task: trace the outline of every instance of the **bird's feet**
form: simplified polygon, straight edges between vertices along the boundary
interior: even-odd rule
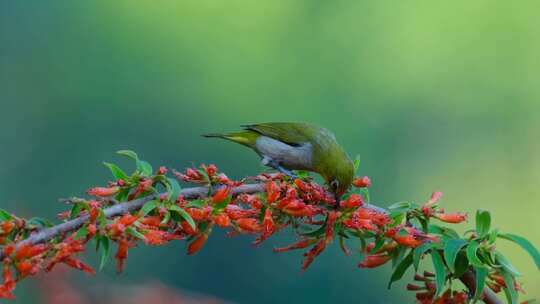
[[[267,166],[276,170],[291,178],[292,179],[296,179],[298,178],[292,171],[285,168],[281,166],[278,162],[271,158],[266,156],[264,156],[261,161],[261,163],[265,166]]]

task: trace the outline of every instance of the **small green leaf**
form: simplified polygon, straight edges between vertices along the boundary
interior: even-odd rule
[[[106,236],[102,236],[99,238],[99,242],[101,245],[102,250],[101,251],[100,261],[99,270],[101,271],[105,266],[107,264],[110,253],[110,245],[109,240]]]
[[[518,302],[518,295],[516,290],[514,287],[514,279],[511,273],[507,271],[502,271],[501,274],[503,276],[506,287],[503,288],[504,291],[507,299],[508,303],[517,304]]]
[[[496,240],[499,235],[499,231],[498,229],[494,229],[489,233],[488,238],[489,245],[490,244],[494,244]]]
[[[483,210],[477,210],[476,217],[476,230],[477,232],[479,237],[484,237],[489,232],[491,223],[491,217],[489,211]]]
[[[508,272],[512,274],[514,276],[519,276],[521,275],[517,269],[511,264],[505,256],[500,253],[501,252],[496,251],[495,254],[495,258],[498,263]]]
[[[100,210],[100,212],[98,218],[98,223],[99,223],[98,227],[101,229],[105,228],[105,227],[107,224],[107,219],[103,210]]]
[[[121,179],[125,181],[129,178],[125,172],[116,165],[112,163],[110,163],[104,162],[104,165],[108,167],[110,170],[114,178],[117,180]]]
[[[504,239],[509,240],[514,242],[520,246],[532,257],[534,262],[539,270],[540,270],[540,254],[538,250],[531,242],[524,238],[520,236],[513,234],[499,234],[499,237]]]
[[[439,252],[435,250],[434,249],[431,253],[433,264],[435,270],[436,280],[436,296],[441,295],[439,294],[443,291],[446,280],[446,268],[445,268],[443,260]]]
[[[74,237],[74,239],[78,240],[81,239],[85,238],[88,234],[87,226],[83,226],[77,231]]]
[[[137,170],[140,171],[142,175],[147,177],[152,175],[153,171],[153,170],[152,166],[147,162],[142,160],[138,160],[140,161],[137,161]]]
[[[161,224],[166,224],[170,221],[171,217],[171,212],[167,211],[164,216],[161,222]]]
[[[214,213],[219,212],[219,211],[224,209],[228,206],[231,201],[231,197],[230,196],[226,198],[226,199],[219,203],[214,205]]]
[[[206,206],[206,201],[201,199],[197,199],[197,200],[190,201],[186,206],[186,208],[202,208]]]
[[[152,200],[147,202],[146,202],[140,210],[140,214],[143,216],[147,215],[149,213],[155,209],[158,205],[158,201],[156,200]]]
[[[471,241],[467,247],[466,251],[467,257],[472,266],[479,267],[484,267],[484,266],[483,262],[479,259],[477,255],[477,251],[480,244],[476,241]]]
[[[353,163],[354,167],[354,171],[357,172],[358,172],[358,171],[360,167],[360,155],[357,155],[355,158],[355,159]]]
[[[171,200],[176,200],[180,194],[181,192],[181,188],[177,180],[176,179],[168,178],[167,177],[168,185],[169,183],[171,189],[169,194],[168,195],[168,199]]]
[[[374,254],[384,245],[386,240],[385,239],[384,237],[380,237],[375,241],[375,245],[374,246],[370,252],[370,254]]]
[[[7,221],[13,219],[13,216],[9,213],[3,209],[1,207],[0,210],[0,220],[3,221]]]
[[[197,228],[196,224],[192,218],[185,210],[180,207],[176,205],[172,205],[169,209],[171,211],[177,212],[194,230]]]
[[[479,300],[481,296],[484,289],[485,285],[486,278],[488,274],[488,269],[484,267],[474,267],[476,275],[476,288],[473,303],[474,303]]]
[[[120,150],[116,152],[117,154],[128,157],[136,161],[138,160],[138,157],[136,153],[130,150]]]
[[[415,248],[414,250],[413,257],[413,261],[414,267],[417,272],[419,265],[419,264],[423,254],[424,254],[429,250],[432,248],[432,242],[426,242],[421,245]]]
[[[467,258],[466,253],[462,251],[460,251],[456,259],[455,264],[455,270],[453,274],[453,278],[458,278],[462,276],[469,268],[469,262]]]
[[[401,261],[396,267],[392,275],[389,283],[388,284],[388,289],[390,289],[393,282],[400,280],[403,276],[409,267],[412,265],[413,261],[413,255],[412,250],[405,258],[401,260]]]
[[[126,232],[133,236],[142,240],[146,239],[145,238],[143,234],[141,233],[136,229],[132,226],[131,226],[127,228],[126,227]]]
[[[449,268],[452,272],[455,272],[455,262],[457,255],[461,249],[462,248],[467,244],[467,241],[460,239],[451,239],[446,242],[446,243],[444,247],[444,257]]]
[[[79,216],[80,212],[84,209],[85,205],[82,203],[75,203],[71,209],[70,214],[70,219],[73,219]]]

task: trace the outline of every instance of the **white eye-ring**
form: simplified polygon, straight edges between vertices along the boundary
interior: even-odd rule
[[[339,181],[338,181],[335,179],[331,181],[330,184],[331,188],[335,190],[336,189],[339,187]]]

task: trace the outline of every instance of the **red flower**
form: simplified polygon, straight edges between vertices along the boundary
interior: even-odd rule
[[[318,240],[316,239],[303,239],[299,241],[298,242],[285,247],[281,247],[275,248],[272,250],[275,252],[283,252],[292,250],[301,249],[305,248],[313,244]]]
[[[88,190],[87,191],[88,194],[92,196],[103,197],[107,197],[115,195],[120,189],[119,187],[115,186],[111,187],[95,187]]]
[[[144,240],[147,245],[152,245],[156,246],[158,245],[162,245],[168,242],[171,238],[169,234],[167,232],[159,230],[148,230],[144,236]]]
[[[209,178],[212,178],[215,174],[217,171],[217,167],[213,164],[211,164],[207,166],[203,165],[202,167],[205,171]]]
[[[126,239],[120,239],[118,243],[118,247],[117,252],[115,257],[117,261],[117,273],[121,273],[123,270],[125,261],[128,257],[129,243]]]
[[[270,236],[274,231],[274,222],[272,216],[272,214],[270,208],[266,208],[263,220],[263,234],[266,236]]]
[[[226,200],[229,196],[229,194],[230,188],[227,186],[223,186],[225,187],[221,187],[218,191],[216,191],[212,198],[212,202],[213,204],[217,204],[222,202]]]
[[[154,227],[158,227],[162,226],[161,223],[162,220],[160,216],[147,216],[139,220],[140,223],[144,225]]]
[[[340,207],[345,208],[354,208],[362,206],[364,202],[362,196],[358,194],[351,194],[347,200],[343,201],[340,202]]]
[[[447,223],[453,223],[455,224],[460,223],[467,220],[467,214],[463,213],[436,213],[435,217],[440,220]]]
[[[167,172],[168,171],[166,167],[162,166],[157,170],[157,175],[165,175]]]
[[[16,253],[15,258],[15,259],[19,261],[24,259],[28,259],[34,257],[43,253],[47,250],[46,246],[43,244],[39,244],[33,245],[29,244],[25,244],[19,248]]]
[[[268,204],[272,204],[273,203],[279,198],[280,194],[280,189],[276,184],[275,182],[271,181],[270,181],[266,183],[266,187],[267,199]]]
[[[230,219],[226,213],[221,213],[217,215],[216,215],[213,220],[216,225],[223,228],[229,227],[231,222]]]
[[[187,221],[182,221],[181,224],[183,230],[186,234],[192,236],[190,235],[195,235],[198,231],[197,227],[193,228],[191,226]]]
[[[12,244],[8,245],[3,248],[3,252],[4,256],[8,257],[15,252],[15,248],[16,250],[15,244]]]
[[[6,235],[10,233],[13,229],[15,227],[15,223],[12,221],[5,221],[1,223],[0,222],[0,226],[1,232],[0,230],[0,235]]]
[[[23,278],[29,275],[35,275],[39,270],[38,266],[28,261],[22,261],[16,264],[17,271],[18,271],[21,278]]]
[[[261,232],[263,228],[258,222],[258,220],[253,218],[241,218],[236,221],[236,222],[239,228],[245,232],[250,232],[252,233]]]
[[[187,251],[188,255],[192,255],[199,251],[203,247],[206,242],[208,238],[208,235],[206,234],[201,234],[201,235],[194,240],[194,241],[189,244]]]
[[[63,258],[62,262],[67,265],[71,267],[82,271],[87,273],[91,275],[95,275],[95,272],[93,268],[85,264],[79,260],[72,257],[68,257],[64,259]]]
[[[304,254],[305,258],[302,265],[302,270],[306,270],[318,255],[325,249],[327,244],[325,239],[322,239],[313,247],[306,253]]]
[[[355,179],[354,178],[353,185],[358,188],[362,188],[371,186],[371,181],[369,177],[365,176],[361,177],[359,177]]]
[[[203,208],[188,208],[184,210],[196,221],[203,221],[208,219],[212,210],[212,208],[210,207],[207,207]]]
[[[374,268],[382,265],[389,261],[392,257],[389,255],[383,254],[385,255],[368,255],[359,265],[359,267],[364,268]]]

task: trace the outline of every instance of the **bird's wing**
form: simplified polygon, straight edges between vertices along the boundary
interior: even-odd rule
[[[293,146],[299,146],[305,143],[310,141],[309,131],[311,131],[315,126],[305,123],[293,123],[277,122],[275,123],[265,123],[246,125],[241,126],[248,130],[250,130],[259,133],[262,135],[275,139]]]

